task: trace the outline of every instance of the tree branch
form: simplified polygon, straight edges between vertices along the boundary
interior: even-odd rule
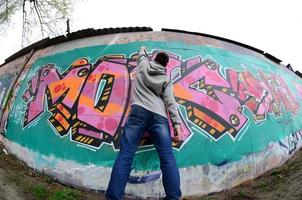
[[[5,18],[7,21],[9,12],[8,4],[8,0],[6,0],[6,14]]]
[[[30,0],[33,1],[34,7],[35,10],[39,21],[42,35],[42,39],[44,36],[43,21],[43,20],[41,16],[37,7],[36,2],[38,0]]]
[[[5,28],[10,25],[10,21],[15,13],[19,10],[22,14],[22,44],[29,42],[29,38],[37,33],[41,32],[42,37],[49,35],[54,36],[58,35],[63,33],[63,26],[65,29],[65,21],[66,17],[71,10],[71,5],[70,0],[0,0],[0,31],[5,32]]]

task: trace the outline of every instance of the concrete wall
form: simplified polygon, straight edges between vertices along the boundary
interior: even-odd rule
[[[260,175],[266,171],[283,163],[301,146],[302,136],[302,80],[291,71],[270,61],[260,54],[230,43],[204,37],[181,33],[163,32],[138,32],[107,35],[80,39],[49,47],[35,52],[26,60],[26,56],[0,67],[0,88],[4,88],[0,95],[2,114],[1,129],[5,136],[4,141],[7,148],[31,167],[55,177],[60,181],[72,185],[97,190],[106,190],[112,166],[119,150],[119,142],[124,124],[130,109],[130,96],[131,84],[136,72],[136,57],[139,46],[146,46],[151,60],[159,50],[169,54],[168,73],[174,84],[174,93],[182,120],[182,135],[180,143],[173,143],[174,151],[181,174],[181,186],[184,195],[200,195],[228,188]],[[164,196],[157,154],[146,132],[133,163],[133,170],[126,189],[126,194],[144,197],[157,197]],[[15,72],[10,74],[10,68],[14,68]]]

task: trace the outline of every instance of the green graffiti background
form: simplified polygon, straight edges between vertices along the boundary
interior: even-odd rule
[[[113,150],[112,146],[104,144],[99,150],[93,150],[81,147],[70,140],[70,134],[63,138],[59,138],[55,133],[48,121],[51,113],[45,111],[38,120],[28,127],[23,129],[22,125],[26,106],[21,97],[27,87],[27,83],[38,70],[38,69],[47,64],[51,63],[55,64],[61,73],[68,68],[71,63],[77,59],[83,57],[89,58],[92,64],[100,57],[107,54],[123,54],[127,57],[136,52],[142,46],[146,46],[150,52],[153,49],[162,49],[181,56],[182,61],[197,56],[205,57],[209,56],[222,65],[221,71],[224,75],[224,68],[229,67],[239,71],[244,70],[244,65],[253,75],[260,69],[267,74],[277,74],[282,76],[287,82],[290,89],[294,95],[297,93],[293,83],[298,81],[301,86],[302,81],[295,75],[266,60],[230,52],[223,49],[204,46],[189,45],[181,42],[160,42],[148,41],[123,44],[96,46],[77,49],[40,58],[33,64],[26,77],[22,82],[12,109],[10,113],[6,136],[10,140],[44,155],[52,155],[57,158],[69,160],[73,160],[79,163],[87,165],[91,164],[111,167],[118,153]],[[278,141],[290,134],[302,129],[302,99],[296,99],[300,103],[299,114],[295,115],[284,110],[283,115],[276,119],[272,114],[268,114],[265,122],[259,125],[255,122],[251,113],[248,109],[244,108],[243,113],[249,119],[245,126],[239,133],[234,142],[228,134],[227,134],[217,141],[207,138],[192,124],[190,125],[193,133],[189,141],[178,151],[174,150],[177,160],[179,168],[190,166],[201,165],[207,163],[218,165],[233,161],[239,160],[243,157],[252,153],[262,151],[267,147],[269,143]],[[133,164],[134,170],[159,170],[159,164],[156,150],[137,153]],[[184,117],[185,115],[184,109],[180,108]],[[290,124],[286,123],[289,119],[293,119]]]

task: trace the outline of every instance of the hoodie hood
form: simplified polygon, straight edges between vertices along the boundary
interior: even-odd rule
[[[151,61],[149,66],[148,67],[148,74],[152,76],[157,75],[166,75],[166,68],[164,67],[160,64],[155,61]]]

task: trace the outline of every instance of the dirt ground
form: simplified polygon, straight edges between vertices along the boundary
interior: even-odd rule
[[[13,155],[5,153],[4,147],[0,144],[0,200],[100,200],[104,199],[104,194],[90,191],[84,191],[68,187],[55,182],[52,178],[37,173],[18,160]],[[201,197],[186,197],[182,200],[259,200],[276,200],[280,199],[289,200],[302,200],[302,150],[300,150],[284,165],[276,169],[271,170],[255,180],[249,181],[235,188]]]

